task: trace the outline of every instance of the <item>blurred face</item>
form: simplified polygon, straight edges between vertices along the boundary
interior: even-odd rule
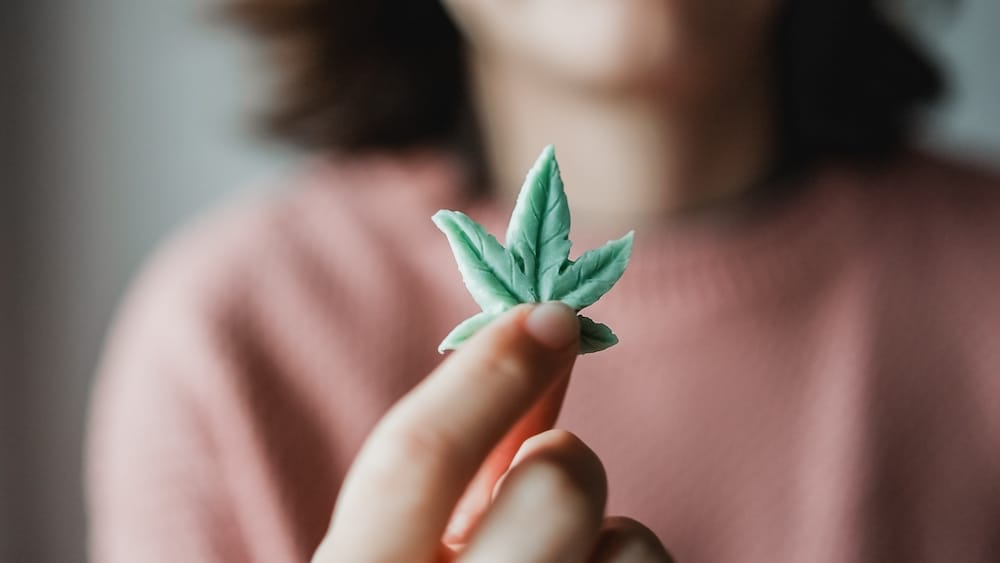
[[[765,61],[769,26],[779,0],[443,0],[444,5],[464,34],[480,62],[513,66],[545,78],[568,82],[580,87],[615,90],[641,88],[666,89],[677,94],[701,95],[727,78],[744,77]]]

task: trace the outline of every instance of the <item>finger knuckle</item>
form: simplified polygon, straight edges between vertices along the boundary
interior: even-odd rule
[[[502,380],[504,384],[527,388],[535,387],[537,378],[533,377],[533,370],[531,364],[521,353],[513,352],[491,351],[482,358],[481,375],[487,377]]]
[[[436,476],[447,470],[450,460],[461,451],[458,438],[442,428],[426,426],[408,427],[390,424],[382,428],[375,443],[368,456],[368,469],[373,477],[381,476],[381,480],[389,484],[398,481],[400,473],[406,473],[410,479]]]

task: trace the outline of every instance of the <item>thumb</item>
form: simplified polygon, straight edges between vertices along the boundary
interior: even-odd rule
[[[507,471],[514,456],[524,441],[533,436],[551,429],[557,420],[568,386],[575,357],[564,367],[565,373],[555,379],[552,385],[521,419],[511,429],[489,455],[471,482],[455,508],[443,540],[447,544],[454,547],[466,543],[472,530],[489,507],[496,482]],[[545,309],[544,315],[531,315],[532,320],[564,326],[571,317],[573,322],[577,323],[575,312],[569,307],[557,301],[537,306]]]

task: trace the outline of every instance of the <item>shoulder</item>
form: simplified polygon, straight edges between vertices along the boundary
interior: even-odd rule
[[[417,377],[384,363],[425,371],[433,345],[422,362],[407,354],[386,354],[385,338],[395,336],[385,320],[400,308],[382,296],[406,292],[408,259],[418,262],[403,243],[426,246],[420,238],[432,236],[429,206],[435,205],[449,178],[417,163],[317,163],[263,195],[227,204],[181,227],[152,255],[127,294],[107,341],[93,391],[87,443],[87,483],[91,511],[96,515],[95,552],[132,550],[145,553],[163,537],[177,536],[174,522],[191,541],[175,547],[187,553],[240,552],[261,541],[289,542],[266,535],[247,543],[239,527],[255,525],[240,507],[246,499],[267,499],[276,481],[245,468],[272,466],[275,460],[301,460],[276,474],[287,482],[335,483],[341,452],[353,451],[379,411]],[[320,494],[292,507],[290,521],[296,534],[320,534],[329,516],[330,487],[320,487]]]
[[[920,325],[935,338],[923,348],[963,350],[960,356],[969,370],[992,376],[1000,362],[995,353],[995,336],[1000,327],[1000,300],[996,300],[996,288],[1000,286],[1000,175],[984,167],[923,153],[911,153],[897,163],[867,177],[863,189],[873,203],[869,208],[870,246],[857,251],[869,258],[868,264],[880,275],[880,301],[887,307],[893,306],[910,330]]]
[[[975,248],[989,241],[996,243],[1000,232],[1000,173],[985,166],[925,152],[911,151],[869,177],[883,217],[909,225],[911,229],[923,231],[927,242],[951,243],[966,242]]]
[[[914,269],[931,276],[927,279],[941,287],[969,284],[988,279],[1000,284],[1000,261],[997,254],[1000,243],[1000,175],[984,166],[971,164],[924,152],[910,151],[883,167],[858,174],[855,188],[864,213],[871,247],[865,250],[876,253],[876,257],[887,267],[895,267],[913,273]],[[983,275],[969,276],[969,272],[979,272]]]
[[[240,299],[252,299],[251,292],[269,292],[276,295],[302,284],[321,280],[348,284],[352,278],[372,276],[379,262],[404,257],[409,249],[420,250],[423,240],[436,234],[429,218],[438,207],[450,204],[459,198],[455,171],[449,164],[430,159],[391,160],[372,157],[355,161],[314,161],[264,194],[225,204],[208,212],[176,230],[151,256],[136,281],[134,293],[154,293],[160,298],[195,300],[209,313]]]
[[[986,168],[915,151],[877,169],[848,168],[837,185],[853,215],[849,231],[836,235],[850,241],[845,247],[849,272],[864,281],[869,315],[883,325],[894,327],[890,336],[923,350],[962,350],[955,353],[965,361],[982,364],[974,372],[994,374],[1000,362],[990,351],[1000,326],[1000,301],[994,297],[1000,284],[1000,177]]]
[[[961,395],[963,403],[991,413],[983,422],[992,441],[1000,431],[1000,417],[986,406],[1000,395],[996,374],[1000,366],[995,337],[1000,329],[1000,301],[995,296],[1000,283],[1000,175],[987,167],[927,153],[911,152],[883,169],[859,174],[855,192],[865,211],[866,239],[854,250],[865,271],[875,276],[869,307],[879,327],[876,343],[892,351],[895,361],[909,362],[911,374],[929,373],[946,378],[951,391],[941,395],[940,402]]]
[[[435,210],[460,200],[456,168],[448,160],[425,158],[314,162],[266,193],[212,210],[177,230],[154,253],[138,275],[124,301],[110,339],[108,356],[113,359],[117,348],[134,357],[140,348],[162,347],[164,340],[184,339],[175,348],[211,347],[213,352],[248,345],[281,345],[279,332],[291,335],[337,330],[345,325],[338,318],[352,318],[361,331],[365,322],[377,323],[381,317],[391,316],[390,303],[405,302],[422,284],[413,282],[424,270],[433,269],[439,261],[421,255],[441,246],[430,217]]]

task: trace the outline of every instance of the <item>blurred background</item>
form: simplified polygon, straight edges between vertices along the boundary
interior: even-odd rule
[[[0,359],[0,563],[56,563],[84,561],[85,526],[80,469],[89,386],[104,334],[118,301],[144,258],[168,232],[203,209],[253,190],[294,167],[299,156],[253,137],[249,117],[266,95],[267,80],[250,47],[231,30],[222,29],[207,16],[212,4],[201,0],[39,0],[6,4],[0,23],[0,140]],[[950,100],[931,116],[923,144],[1000,168],[1000,1],[964,0],[951,9],[926,0],[898,2],[899,19],[913,28],[948,69],[952,84]]]

